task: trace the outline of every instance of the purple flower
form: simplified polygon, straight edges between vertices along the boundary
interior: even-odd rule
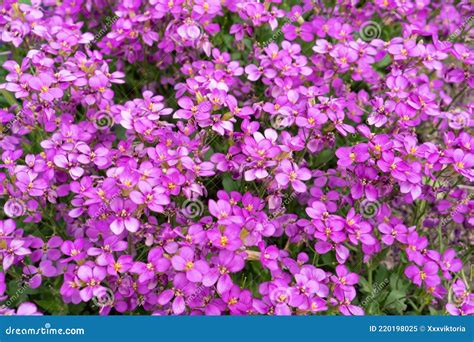
[[[101,266],[105,266],[109,263],[109,259],[113,254],[114,252],[118,252],[126,250],[128,246],[127,242],[121,240],[115,236],[110,236],[105,238],[103,242],[103,246],[100,248],[92,247],[87,250],[87,254],[91,256],[97,256],[96,263]]]
[[[86,302],[95,297],[101,297],[106,290],[107,289],[100,284],[105,279],[106,273],[105,268],[97,266],[92,267],[85,265],[82,266],[80,266],[77,272],[77,276],[82,283],[84,287],[80,291],[80,295],[82,300]]]
[[[0,54],[3,58],[4,80],[0,88],[7,107],[0,109],[0,190],[5,215],[14,220],[0,220],[0,301],[10,299],[0,314],[39,314],[35,303],[15,301],[8,284],[17,280],[34,289],[31,301],[50,298],[79,313],[96,309],[100,314],[203,315],[311,315],[317,313],[351,315],[374,314],[375,306],[365,304],[364,278],[380,279],[384,263],[396,277],[404,271],[409,280],[405,293],[423,292],[426,298],[410,298],[412,307],[439,314],[470,315],[474,313],[474,297],[462,273],[465,245],[469,245],[469,230],[474,226],[474,201],[470,190],[474,176],[474,104],[469,96],[474,84],[474,51],[459,34],[471,9],[466,0],[443,6],[433,1],[338,1],[335,5],[319,2],[316,10],[309,0],[290,7],[282,1],[157,0],[108,2],[113,18],[104,17],[103,1],[6,1],[2,2],[0,20]],[[385,23],[400,23],[401,30],[370,30],[380,18]],[[40,305],[47,314],[58,314],[57,306]],[[266,37],[261,27],[270,27],[272,33]]]
[[[12,42],[13,45],[18,48],[23,41],[24,36],[28,34],[30,31],[29,25],[28,25],[20,20],[13,20],[6,23],[6,25],[2,31],[1,39],[5,42]]]
[[[223,249],[228,249],[226,250],[234,251],[238,249],[242,245],[242,241],[240,237],[241,230],[238,226],[234,225],[229,225],[222,231],[218,229],[212,229],[207,232],[207,236],[213,246]]]
[[[400,224],[398,224],[394,226],[384,223],[383,223],[378,226],[378,230],[383,234],[382,237],[382,241],[387,245],[392,245],[394,242],[396,240],[403,243],[406,242],[407,229],[404,225]]]
[[[115,219],[111,222],[110,227],[111,231],[116,235],[120,235],[125,229],[130,232],[135,232],[139,229],[140,225],[140,221],[131,215],[135,212],[137,206],[132,202],[128,200],[124,201],[124,200],[120,198],[116,198],[111,201],[110,207],[115,214]]]
[[[2,252],[3,256],[3,268],[6,272],[13,264],[15,260],[20,258],[31,253],[30,249],[23,247],[25,245],[25,241],[18,239],[14,239],[5,241],[6,247],[4,251]]]
[[[405,269],[405,275],[410,279],[417,285],[420,286],[424,284],[428,287],[432,287],[437,285],[440,283],[440,279],[438,275],[439,268],[435,262],[430,261],[425,264],[421,270],[417,266],[413,265],[409,266]]]
[[[86,247],[86,243],[83,238],[82,240],[81,238],[74,241],[75,242],[69,241],[64,241],[64,242],[61,247],[61,252],[66,255],[70,257],[69,258],[63,259],[62,262],[65,263],[69,262],[69,261],[73,260],[77,262],[83,259],[86,255],[85,249]]]
[[[193,292],[193,283],[187,280],[185,274],[180,273],[175,276],[173,282],[173,289],[168,289],[164,291],[159,295],[158,300],[159,305],[166,305],[174,298],[171,308],[172,308],[172,312],[176,315],[182,314],[186,309],[186,301],[185,296],[190,296]]]
[[[444,278],[448,279],[452,279],[451,272],[457,272],[461,270],[463,265],[461,260],[456,257],[456,252],[452,249],[447,249],[442,255],[435,251],[428,251],[427,256],[434,261],[438,263],[443,273]]]
[[[208,286],[208,287],[213,286],[217,281],[217,291],[221,294],[226,292],[230,290],[233,285],[232,280],[228,273],[233,273],[241,271],[244,267],[245,262],[242,256],[226,250],[221,250],[216,261],[214,261],[216,267],[210,269],[204,276],[202,281],[203,285]]]
[[[236,284],[230,290],[226,292],[221,295],[222,299],[226,304],[231,314],[240,315],[246,312],[250,309],[252,296],[249,290],[241,290]]]
[[[20,304],[16,312],[16,315],[21,316],[38,316],[43,314],[39,312],[36,305],[34,303],[28,302],[24,302]]]
[[[336,152],[336,156],[339,158],[338,165],[346,167],[351,165],[356,162],[359,163],[365,162],[370,156],[368,152],[368,144],[360,144],[353,147],[345,147],[339,148]]]
[[[171,260],[174,269],[178,271],[185,271],[187,279],[192,282],[201,282],[204,276],[209,270],[207,263],[203,260],[195,260],[195,256],[193,250],[188,247],[182,247],[179,252],[179,254],[174,256]]]
[[[218,218],[218,222],[221,224],[241,223],[241,218],[232,214],[232,210],[231,206],[227,201],[223,200],[213,201],[215,200],[209,200],[209,211],[214,217]]]
[[[17,180],[16,184],[21,191],[35,197],[42,196],[45,190],[48,186],[47,182],[43,179],[38,177],[40,176],[36,173],[30,172],[19,172],[16,176]]]
[[[55,99],[59,99],[63,97],[64,92],[60,88],[52,87],[55,80],[49,75],[45,73],[42,73],[37,76],[32,77],[28,80],[28,84],[31,88],[40,92],[40,97],[44,100],[50,102],[54,101]]]
[[[37,288],[41,285],[42,281],[42,276],[49,277],[54,277],[57,273],[57,271],[50,260],[46,260],[41,262],[38,268],[30,265],[29,266],[25,266],[24,270],[24,274],[28,275],[32,278],[29,281],[29,286],[32,288]]]
[[[131,200],[136,204],[145,204],[151,210],[157,212],[164,212],[164,207],[162,206],[169,204],[170,200],[165,191],[164,187],[158,186],[153,187],[148,183],[141,180],[138,184],[139,191],[131,191],[130,196]]]
[[[408,258],[408,260],[413,261],[417,264],[421,266],[424,262],[424,256],[421,252],[428,246],[428,242],[426,237],[421,237],[414,231],[407,235],[406,243],[407,247],[406,251]]]
[[[69,173],[74,180],[76,180],[80,178],[84,173],[84,169],[78,165],[78,159],[76,154],[69,153],[71,154],[59,154],[54,157],[54,164],[59,167],[62,168],[69,170]]]
[[[310,171],[306,168],[300,168],[296,165],[287,160],[283,160],[280,166],[281,173],[276,173],[275,178],[278,183],[284,187],[286,187],[289,182],[293,188],[297,192],[306,192],[307,188],[305,184],[301,181],[306,181],[310,179],[311,175]]]
[[[342,289],[344,291],[350,291],[353,289],[353,285],[357,284],[359,279],[359,277],[357,274],[349,272],[346,266],[342,265],[338,265],[336,268],[336,272],[337,276],[333,276],[331,277],[332,281],[336,284],[336,288],[338,287]]]
[[[135,273],[139,275],[138,279],[140,283],[144,283],[149,281],[155,278],[157,273],[163,273],[167,271],[171,264],[170,260],[164,256],[163,249],[156,247],[151,249],[148,255],[147,263],[137,261],[133,265],[130,270],[131,273]],[[118,268],[117,272],[123,270],[116,263],[114,267]]]

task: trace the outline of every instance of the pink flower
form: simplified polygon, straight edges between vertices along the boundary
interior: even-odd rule
[[[28,83],[31,88],[40,92],[40,96],[44,101],[52,102],[53,100],[62,98],[64,93],[60,88],[51,87],[55,80],[49,75],[45,73],[41,73],[38,77],[34,76],[29,79]]]
[[[417,266],[413,265],[409,266],[405,269],[405,275],[415,283],[416,285],[420,286],[424,284],[428,287],[433,287],[439,284],[441,281],[438,275],[439,268],[435,262],[430,261],[425,264],[421,270]]]
[[[114,211],[115,215],[115,219],[110,223],[110,228],[115,235],[120,235],[125,229],[130,232],[135,232],[139,229],[140,225],[139,220],[132,216],[135,211],[137,207],[134,203],[128,200],[124,201],[124,200],[120,198],[116,198],[111,201],[110,208]]]
[[[189,247],[182,247],[179,252],[179,254],[172,257],[171,262],[175,270],[180,271],[185,271],[187,279],[192,282],[201,282],[204,276],[209,270],[207,263],[203,260],[195,260],[195,256],[193,250]]]
[[[294,190],[301,193],[306,192],[307,188],[305,184],[301,181],[306,181],[310,179],[311,175],[310,171],[306,168],[300,168],[295,164],[285,159],[281,162],[280,169],[281,172],[275,175],[276,182],[286,188],[289,182]]]

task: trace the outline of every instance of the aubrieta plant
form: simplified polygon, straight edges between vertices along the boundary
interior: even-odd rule
[[[469,0],[299,0],[40,0],[22,1],[4,0],[0,6],[0,124],[0,208],[0,313],[7,315],[67,314],[198,315],[300,315],[429,314],[473,315],[474,309],[472,257],[474,236],[474,128],[472,21],[474,6]]]

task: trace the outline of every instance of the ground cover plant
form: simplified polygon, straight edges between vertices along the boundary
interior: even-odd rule
[[[4,0],[0,6],[0,181],[0,313],[7,315],[151,315],[374,315],[378,314],[473,315],[472,266],[474,214],[473,49],[474,6],[471,1],[391,0],[260,1],[228,0],[43,0],[21,1]]]

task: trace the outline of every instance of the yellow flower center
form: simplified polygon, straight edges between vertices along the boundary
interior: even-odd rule
[[[292,171],[289,176],[290,180],[291,181],[295,181],[297,179],[297,175],[295,171]]]
[[[221,246],[225,247],[228,243],[228,238],[226,236],[222,236],[220,239],[220,242]]]

